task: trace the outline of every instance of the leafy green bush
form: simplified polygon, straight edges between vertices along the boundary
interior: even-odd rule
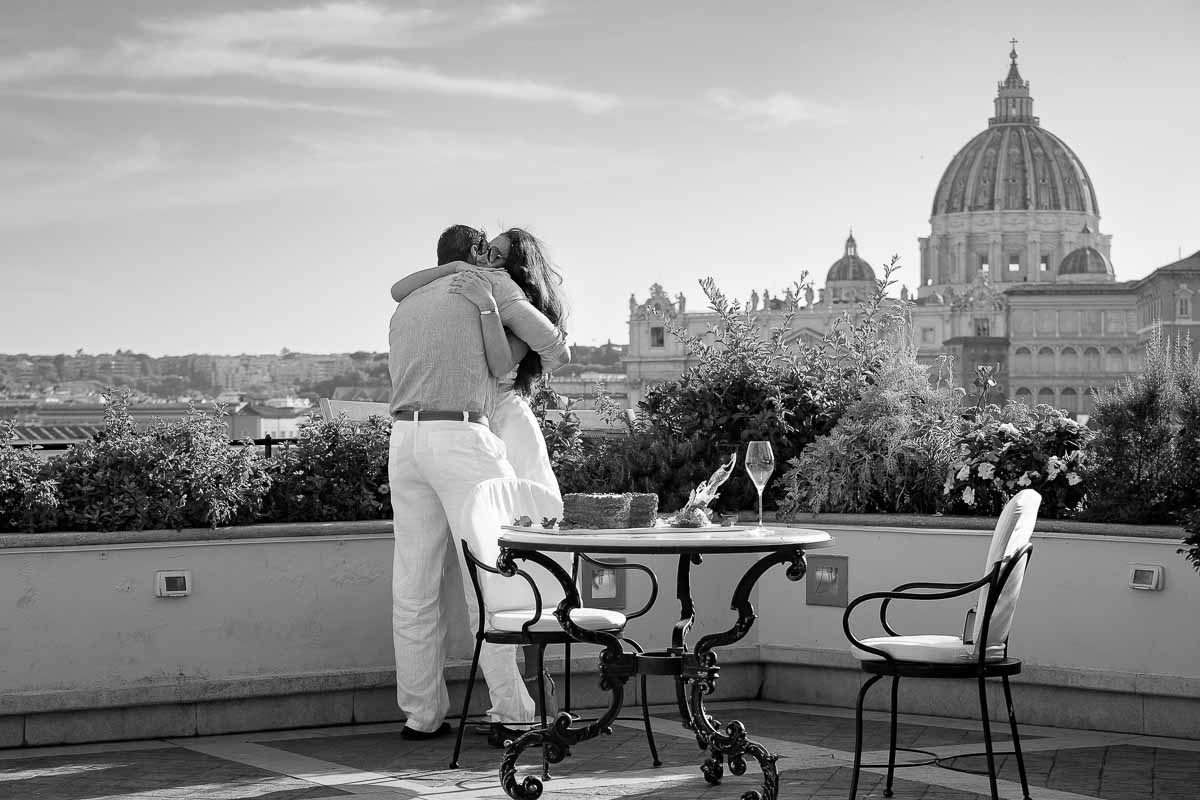
[[[1196,421],[1197,385],[1188,375],[1195,374],[1187,339],[1170,342],[1157,327],[1147,342],[1142,373],[1099,395],[1089,424],[1096,432],[1088,478],[1090,489],[1086,518],[1100,521],[1160,523],[1176,522],[1179,512],[1187,507],[1187,497],[1196,497],[1197,469],[1194,464],[1181,463],[1181,455],[1196,455],[1195,437],[1200,426]],[[1186,425],[1180,426],[1180,411],[1189,419]],[[1177,440],[1176,431],[1184,432],[1184,441]]]
[[[865,387],[860,397],[850,404],[833,429],[810,444],[792,461],[782,480],[787,494],[779,509],[787,516],[803,511],[854,513],[885,512],[934,513],[942,503],[943,478],[954,453],[950,435],[959,409],[959,395],[948,386],[931,386],[927,367],[917,362],[914,347],[905,345],[877,369],[874,381]]]
[[[50,476],[50,466],[30,448],[15,448],[12,443],[15,422],[11,420],[0,420],[0,533],[22,531],[50,530],[53,526],[60,500],[57,484]]]
[[[1200,510],[1200,360],[1193,361],[1191,371],[1186,368],[1187,360],[1191,359],[1187,340],[1184,340],[1181,368],[1177,372],[1177,382],[1179,387],[1178,404],[1176,412],[1175,447],[1176,464],[1175,471],[1178,500],[1181,507]]]
[[[685,345],[691,366],[680,378],[650,387],[639,405],[636,421],[627,424],[627,437],[581,442],[570,457],[553,462],[563,491],[646,491],[659,493],[661,509],[679,508],[694,487],[750,440],[770,441],[778,464],[785,464],[818,437],[830,431],[844,410],[875,382],[878,373],[892,363],[904,306],[885,297],[897,262],[894,258],[872,297],[842,315],[817,345],[789,341],[795,306],[769,331],[737,301],[729,301],[710,278],[699,282],[717,319],[702,336],[694,336],[663,317],[669,331]],[[727,512],[756,506],[757,492],[741,468],[726,483],[713,507]],[[765,505],[771,508],[783,482],[773,481],[765,493]],[[598,411],[612,404],[598,399]]]
[[[1200,573],[1200,508],[1193,508],[1185,517],[1184,526],[1186,535],[1182,542],[1186,546],[1178,550],[1192,565],[1196,571]]]
[[[267,463],[270,485],[263,502],[262,519],[275,522],[387,519],[392,515],[388,482],[388,456],[391,421],[382,417],[372,417],[366,421],[351,421],[343,417],[333,420],[315,421],[302,428],[297,441],[282,444]]]
[[[128,394],[108,393],[101,437],[73,446],[64,455],[49,461],[49,478],[57,482],[61,498],[55,526],[61,530],[140,530],[152,528],[214,527],[253,519],[269,484],[262,459],[249,448],[230,447],[226,424],[221,415],[209,415],[193,409],[185,420],[152,423],[146,430],[136,429],[128,411]]]
[[[949,465],[944,486],[949,509],[959,513],[997,515],[1010,498],[1024,488],[1033,488],[1042,495],[1041,515],[1055,517],[1079,511],[1085,497],[1088,457],[1086,447],[1092,435],[1087,427],[1072,419],[1060,410],[1043,404],[1032,409],[1020,402],[1008,402],[1003,407],[989,405],[957,420],[953,434],[957,453]]]

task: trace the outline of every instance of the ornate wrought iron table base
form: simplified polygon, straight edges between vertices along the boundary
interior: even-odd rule
[[[611,693],[610,705],[594,722],[572,728],[573,718],[562,712],[548,727],[528,731],[508,746],[498,772],[503,789],[513,800],[535,800],[543,793],[543,782],[533,775],[518,779],[516,763],[526,748],[545,749],[549,763],[559,763],[569,755],[572,745],[613,731],[611,726],[623,706],[625,682],[636,674],[667,675],[675,677],[677,702],[685,728],[694,732],[698,746],[710,754],[700,767],[707,783],[719,784],[727,767],[734,776],[746,773],[748,757],[758,762],[763,778],[761,789],[744,792],[741,800],[778,800],[777,756],[748,737],[744,724],[735,720],[723,726],[705,710],[705,697],[713,692],[720,676],[716,648],[737,643],[748,633],[757,618],[749,597],[759,578],[776,564],[788,564],[787,577],[794,582],[803,579],[806,569],[803,545],[783,545],[771,550],[748,569],[736,586],[730,608],[739,616],[729,629],[702,637],[690,652],[684,640],[696,617],[691,592],[691,565],[702,563],[700,551],[679,553],[677,594],[680,604],[680,618],[673,628],[671,648],[643,653],[624,652],[616,635],[582,629],[570,620],[570,610],[580,607],[580,597],[572,579],[554,560],[535,550],[519,549],[510,545],[503,547],[497,565],[504,574],[516,573],[515,559],[534,561],[554,574],[564,589],[565,597],[554,613],[559,622],[576,640],[604,647],[600,657],[601,688]]]

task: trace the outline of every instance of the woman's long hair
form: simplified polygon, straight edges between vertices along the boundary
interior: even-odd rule
[[[561,287],[563,282],[562,275],[547,255],[543,243],[534,235],[523,229],[513,227],[504,233],[510,244],[509,254],[504,266],[512,279],[522,290],[533,306],[561,329],[567,315],[565,300]],[[536,382],[542,373],[542,361],[538,354],[531,349],[518,365],[514,385],[515,390],[526,397],[530,395]]]

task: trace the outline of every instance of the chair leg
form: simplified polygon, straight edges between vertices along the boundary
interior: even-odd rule
[[[453,769],[458,768],[458,761],[469,712],[470,703],[477,674],[479,659],[483,642],[482,638],[477,637],[465,693],[464,703],[457,734],[455,746],[449,767]]]
[[[537,651],[537,671],[541,725],[544,730],[547,726],[547,700],[545,688],[545,669],[544,660],[545,644],[539,644]],[[550,780],[548,753],[548,748],[544,744],[542,749],[543,759],[543,780]]]
[[[894,674],[891,687],[890,734],[888,769],[883,796],[889,798],[893,796],[893,784],[897,745],[898,711],[898,687],[900,676]]]
[[[560,710],[570,713],[571,707],[571,675],[572,671],[571,650],[571,643],[569,639],[564,645],[564,693],[563,704]]]
[[[884,675],[874,675],[863,684],[858,695],[856,706],[856,730],[855,751],[850,791],[849,800],[855,800],[857,791],[861,764],[863,725],[863,706],[866,695],[871,686],[881,679]]]
[[[981,713],[987,762],[988,774],[992,800],[999,800],[993,743],[991,734],[989,714],[986,693],[986,679],[981,675],[978,680]]]
[[[1027,779],[1019,737],[1018,728],[1013,705],[1008,677],[1002,676],[1002,682],[1016,759],[1023,792],[1023,800],[1030,800]]]

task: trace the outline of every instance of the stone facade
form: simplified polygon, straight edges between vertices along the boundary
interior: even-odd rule
[[[903,288],[900,299],[911,302],[912,333],[920,361],[950,372],[955,386],[970,385],[976,365],[998,365],[999,392],[1010,399],[1055,405],[1080,416],[1092,412],[1092,391],[1109,387],[1140,368],[1145,341],[1157,325],[1170,335],[1200,335],[1200,252],[1158,268],[1140,280],[1116,282],[1111,262],[1111,236],[1100,232],[1099,204],[1094,186],[1080,159],[1062,140],[1042,128],[1034,112],[1029,82],[1020,77],[1014,48],[1007,77],[999,85],[988,127],[955,154],[935,189],[929,236],[920,237],[920,283],[913,297]],[[701,337],[718,319],[711,311],[685,311],[683,294],[672,297],[656,283],[645,301],[630,296],[629,349],[625,362],[631,406],[641,398],[645,385],[678,377],[689,365],[685,348],[668,330],[672,326]],[[854,301],[872,291],[875,274],[850,235],[844,255],[829,268],[825,287],[799,298],[793,289],[775,297],[754,291],[744,305],[758,314],[763,330],[774,328],[794,305],[790,339],[819,338]]]

